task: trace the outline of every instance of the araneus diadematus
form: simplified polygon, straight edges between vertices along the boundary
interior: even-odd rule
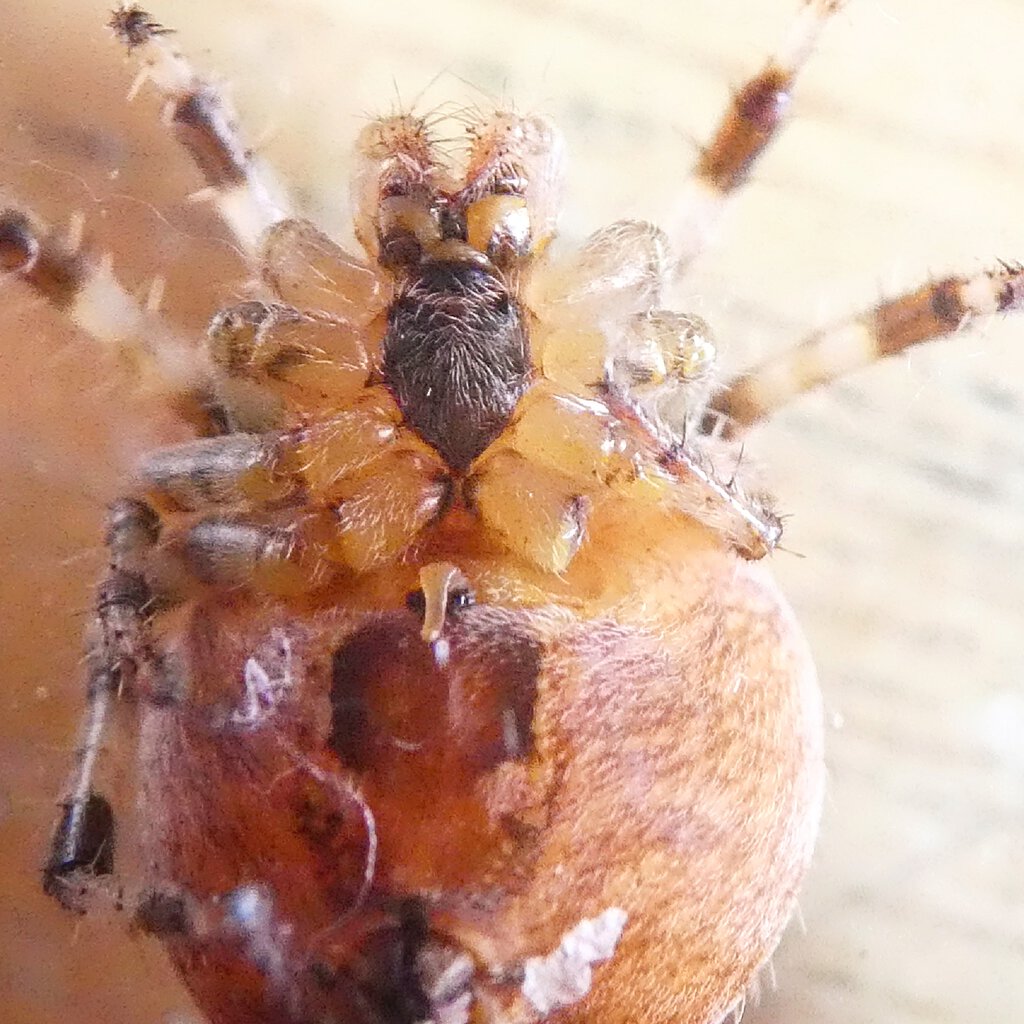
[[[501,503],[498,503],[499,507],[499,511],[503,510],[502,509]],[[626,360],[628,367],[630,364],[630,360]],[[561,462],[559,462],[560,467],[562,465],[564,464]],[[221,537],[221,541],[222,540],[225,538]],[[568,531],[571,532],[571,531],[572,530]],[[361,547],[360,550],[362,550]],[[505,475],[504,473],[503,476]],[[632,372],[631,370],[630,372]],[[457,456],[456,458],[458,458]],[[751,550],[753,550],[752,548]],[[435,439],[436,441],[436,438]],[[289,585],[290,587],[290,584]]]

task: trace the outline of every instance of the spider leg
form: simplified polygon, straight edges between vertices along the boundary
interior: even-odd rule
[[[157,515],[144,503],[127,499],[117,502],[110,511],[107,541],[110,552],[110,570],[98,589],[94,628],[90,646],[87,703],[76,761],[62,806],[62,814],[52,839],[50,855],[43,871],[43,889],[66,908],[82,912],[101,878],[114,872],[115,819],[109,801],[94,789],[94,778],[107,727],[117,699],[137,697],[136,682],[142,674],[157,668],[158,658],[150,644],[148,626],[151,592],[139,568],[140,557],[154,546],[160,533]]]
[[[262,431],[283,425],[288,411],[301,415],[329,414],[357,399],[365,387],[370,370],[371,334],[355,324],[329,314],[301,312],[289,306],[251,301],[227,308],[213,319],[207,335],[207,348],[216,372],[215,388],[230,424],[234,429]]]
[[[877,304],[874,308],[824,329],[732,381],[711,401],[703,426],[709,434],[719,428],[725,437],[736,437],[761,420],[768,418],[801,394],[828,383],[845,374],[916,345],[952,334],[970,324],[979,316],[1024,309],[1024,266],[1004,264],[995,269],[970,276],[952,276],[930,281],[915,290]]]
[[[658,305],[672,268],[670,242],[659,228],[645,221],[625,220],[612,223],[593,233],[575,253],[557,260],[541,262],[526,291],[526,298],[532,309],[542,312],[545,329],[561,329],[579,333],[581,325],[598,320],[624,320],[634,315],[647,313]]]
[[[21,209],[9,208],[0,211],[0,272],[22,280],[120,361],[139,391],[183,405],[190,418],[197,418],[192,405],[205,406],[204,393],[209,373],[203,354],[177,337],[152,310],[146,308],[119,284],[109,258],[94,253],[74,225],[68,232],[51,229]]]
[[[128,51],[142,66],[134,90],[151,81],[166,100],[165,118],[176,139],[185,147],[207,182],[204,194],[210,197],[245,251],[253,256],[266,229],[288,216],[287,206],[269,172],[243,143],[230,103],[212,83],[199,75],[169,40],[170,31],[157,24],[139,5],[129,4],[115,9],[109,24]]]
[[[736,479],[722,480],[708,458],[676,438],[664,438],[636,404],[614,392],[597,399],[585,399],[548,387],[536,386],[524,400],[518,420],[474,466],[465,488],[469,505],[505,546],[550,572],[565,572],[584,539],[591,507],[611,494],[626,495],[640,507],[662,506],[707,526],[744,558],[759,559],[772,551],[782,536],[781,524],[766,497],[747,493]]]
[[[90,881],[113,873],[114,817],[109,801],[93,789],[95,763],[101,749],[116,685],[108,671],[98,667],[90,670],[87,704],[72,780],[62,804],[61,816],[52,839],[49,857],[43,870],[43,890],[67,909],[83,912]]]
[[[438,459],[409,447],[400,447],[381,453],[362,471],[336,479],[330,498],[297,515],[293,508],[269,522],[215,515],[193,523],[169,545],[169,554],[180,561],[192,577],[215,586],[245,586],[261,592],[288,596],[315,590],[343,572],[368,572],[394,563],[426,528],[442,516],[450,501],[451,484]]]
[[[777,547],[782,537],[782,522],[774,510],[769,495],[746,492],[735,473],[727,480],[721,477],[709,459],[683,443],[668,446],[660,462],[673,479],[673,502],[679,510],[714,530],[744,558],[754,560],[765,557]]]
[[[717,350],[708,325],[699,317],[661,308],[662,294],[673,269],[669,241],[662,231],[643,221],[618,221],[594,233],[574,255],[555,261],[543,261],[536,269],[527,288],[526,301],[537,316],[532,339],[537,360],[546,378],[573,393],[587,393],[608,386],[641,402],[652,416],[682,435],[699,418],[714,387]]]
[[[162,590],[184,598],[198,583],[229,587],[250,585],[268,593],[291,594],[306,591],[323,576],[323,562],[316,547],[307,540],[304,521],[280,525],[272,510],[295,495],[300,480],[278,466],[283,436],[234,433],[177,444],[151,453],[139,467],[139,485],[157,508],[167,510],[168,520],[160,548],[152,553],[149,571]],[[183,525],[175,521],[182,513],[186,513]]]
[[[310,222],[302,219],[286,219],[275,224],[264,237],[261,249],[261,272],[264,283],[284,302],[303,310],[330,315],[361,328],[380,315],[390,302],[392,286],[389,278],[373,269],[369,264],[352,256]]]
[[[703,150],[684,187],[672,216],[670,232],[677,251],[677,272],[681,271],[706,248],[728,200],[745,183],[757,161],[772,142],[784,124],[796,78],[812,53],[819,35],[828,22],[844,5],[847,0],[803,0],[803,5],[783,42],[769,58],[764,67],[735,94],[711,141]]]
[[[181,443],[152,453],[139,467],[139,485],[155,507],[174,513],[196,513],[171,530],[153,562],[153,573],[165,572],[164,588],[176,592],[191,579],[215,586],[249,586],[268,593],[291,594],[312,590],[345,568],[363,572],[391,562],[448,506],[450,485],[444,465],[427,445],[399,426],[400,416],[393,400],[380,388],[369,388],[362,399],[340,413],[286,430],[261,434],[235,433]]]

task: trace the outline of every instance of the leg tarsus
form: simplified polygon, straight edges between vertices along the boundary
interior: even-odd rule
[[[114,867],[115,820],[112,809],[105,797],[90,790],[83,798],[73,797],[63,804],[63,813],[51,843],[50,856],[43,870],[43,891],[58,901],[64,909],[80,913],[86,911],[86,899],[91,884],[100,877],[112,875]]]
[[[197,74],[185,57],[173,46],[168,37],[172,33],[155,22],[136,4],[122,5],[113,13],[109,25],[131,54],[138,57],[143,65],[139,82],[152,81],[167,101],[166,117],[173,134],[189,153],[201,173],[220,214],[247,252],[255,254],[264,231],[287,216],[286,206],[270,176],[244,144],[238,131],[234,112],[220,91]]]

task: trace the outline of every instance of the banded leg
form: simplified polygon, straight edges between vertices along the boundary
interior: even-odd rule
[[[110,802],[93,788],[97,765],[116,700],[134,696],[136,679],[144,672],[155,667],[158,659],[149,642],[148,621],[152,601],[149,588],[139,569],[140,560],[156,543],[160,531],[157,517],[145,503],[124,499],[111,508],[107,541],[111,556],[110,569],[98,592],[95,627],[88,658],[89,676],[86,712],[72,776],[62,803],[62,813],[52,841],[50,855],[43,871],[43,889],[68,909],[84,913],[97,882],[114,871],[115,822]]]
[[[1024,266],[1003,264],[996,269],[971,276],[951,276],[928,282],[914,291],[883,302],[868,311],[813,334],[804,341],[731,381],[711,402],[703,426],[707,433],[719,432],[728,439],[740,436],[751,426],[769,417],[801,394],[881,359],[904,351],[910,347],[955,333],[981,316],[1024,309]]]
[[[426,444],[400,427],[400,414],[392,398],[381,388],[372,388],[348,410],[294,429],[261,435],[239,433],[187,442],[152,453],[140,466],[139,484],[158,509],[209,514],[200,520],[192,518],[162,546],[160,568],[170,573],[166,585],[175,590],[174,573],[182,566],[188,575],[215,586],[250,586],[269,593],[292,594],[314,589],[342,568],[366,571],[391,562],[446,508],[450,489],[446,467]]]
[[[234,113],[225,97],[208,81],[201,77],[168,39],[170,31],[157,23],[137,3],[117,8],[108,23],[130,54],[138,58],[142,66],[132,92],[151,81],[166,100],[165,117],[176,139],[185,147],[207,182],[207,194],[246,252],[254,255],[267,228],[288,216],[287,207],[269,173],[245,146],[239,134]]]
[[[197,582],[223,587],[250,586],[265,592],[283,595],[306,592],[323,578],[325,567],[316,547],[308,542],[303,522],[282,526],[273,521],[272,509],[294,495],[302,480],[280,463],[288,450],[287,435],[235,434],[196,440],[161,449],[149,455],[139,467],[139,484],[157,507],[172,513],[204,512],[205,518],[189,517],[183,527],[168,527],[154,571],[162,574],[161,584],[166,590],[185,597]]]
[[[844,5],[847,0],[803,0],[803,6],[782,44],[770,57],[764,68],[736,93],[712,140],[703,150],[685,185],[672,215],[670,232],[677,251],[677,272],[681,272],[707,245],[729,198],[745,183],[757,161],[775,138],[784,123],[796,79],[812,53],[819,35],[827,23]]]
[[[75,220],[65,233],[48,227],[21,209],[10,208],[0,211],[0,272],[22,280],[121,362],[140,390],[187,404],[197,399],[201,402],[210,374],[203,354],[174,335],[151,309],[139,303],[116,279],[109,258],[96,255],[83,239],[81,224]]]
[[[204,518],[187,529],[173,553],[179,554],[191,575],[214,586],[246,586],[260,592],[285,596],[309,592],[327,584],[341,572],[369,572],[396,562],[419,535],[445,513],[451,498],[451,483],[436,459],[401,446],[382,454],[365,471],[338,480],[333,498],[308,512],[290,515],[283,523],[216,517]]]

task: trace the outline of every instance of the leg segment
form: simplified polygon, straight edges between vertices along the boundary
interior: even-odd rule
[[[120,6],[113,14],[109,25],[131,54],[139,56],[142,66],[135,88],[151,80],[166,99],[165,117],[176,138],[187,150],[206,180],[208,192],[222,217],[247,252],[255,253],[260,239],[269,227],[287,216],[286,207],[268,173],[242,142],[231,106],[216,88],[197,74],[187,60],[168,40],[169,31],[158,24],[137,4]]]
[[[425,529],[442,517],[450,501],[450,481],[435,459],[405,447],[382,453],[364,472],[343,476],[334,482],[330,499],[299,515],[290,509],[282,522],[216,516],[197,521],[171,541],[167,554],[181,561],[191,576],[214,586],[246,586],[263,593],[290,595],[312,591],[342,571],[369,572],[395,562]]]
[[[721,480],[705,454],[681,441],[663,439],[638,408],[611,394],[600,401],[580,398],[537,385],[523,403],[518,420],[475,466],[466,484],[468,503],[505,545],[548,572],[564,573],[584,538],[589,507],[611,493],[626,496],[640,505],[664,505],[710,528],[743,557],[756,560],[771,552],[781,539],[781,524],[766,496],[746,493],[735,479]]]
[[[342,566],[364,572],[395,560],[425,527],[442,515],[451,496],[447,470],[430,448],[399,426],[400,416],[393,400],[381,389],[371,389],[345,412],[289,430],[262,435],[239,433],[187,442],[152,453],[140,466],[139,483],[156,507],[175,512],[206,512],[205,518],[188,517],[183,529],[171,530],[153,565],[153,573],[167,572],[164,588],[189,587],[178,572],[215,586],[249,586],[268,593],[291,594],[317,588]]]
[[[481,124],[470,126],[471,143],[465,182],[457,201],[465,210],[467,241],[473,248],[485,253],[500,268],[512,271],[519,262],[544,251],[555,232],[562,190],[564,155],[561,135],[551,122],[540,116],[523,117],[510,112],[499,112]]]
[[[293,480],[275,472],[276,457],[273,441],[256,435],[237,433],[219,437],[199,439],[157,450],[145,458],[140,468],[143,485],[162,502],[186,510],[196,510],[212,505],[237,505],[256,502],[272,502],[287,497],[293,489]]]
[[[251,301],[224,310],[215,317],[206,336],[211,360],[218,371],[217,393],[232,428],[259,432],[284,425],[287,416],[327,414],[356,400],[365,387],[370,367],[367,333],[349,323],[321,313],[302,313],[290,307]]]
[[[392,299],[390,283],[366,263],[350,255],[308,220],[288,219],[275,224],[264,237],[261,250],[261,272],[264,281],[282,301],[298,309],[329,315],[360,329],[380,314]]]
[[[722,211],[731,195],[744,184],[757,161],[771,143],[783,125],[796,79],[813,50],[817,39],[827,22],[844,6],[845,0],[803,0],[803,6],[784,41],[759,73],[747,82],[734,97],[712,140],[704,149],[685,186],[674,213],[671,233],[677,249],[677,270],[682,271],[707,245]]]
[[[394,450],[401,436],[406,456],[415,451],[438,472],[442,467],[427,447],[399,430],[400,415],[391,397],[375,389],[345,411],[289,431],[264,434],[237,433],[185,442],[157,450],[144,459],[139,468],[139,483],[157,507],[197,512],[215,507],[268,510],[300,494],[314,503],[329,503],[346,493],[365,468],[378,477],[382,471],[373,463]]]
[[[643,221],[618,221],[598,230],[588,238],[578,251],[558,261],[543,263],[529,286],[526,298],[532,309],[551,327],[579,331],[581,325],[600,320],[622,321],[631,315],[645,313],[657,306],[672,269],[670,241],[658,227]]]
[[[62,805],[62,813],[51,843],[50,854],[43,871],[43,889],[66,909],[84,913],[89,881],[113,873],[114,821],[113,812],[107,799],[93,790],[92,782],[116,684],[109,671],[90,669],[86,711],[71,784]]]
[[[108,543],[111,556],[110,572],[99,588],[94,635],[89,655],[89,685],[82,733],[75,764],[43,874],[43,889],[68,909],[83,912],[97,880],[113,873],[114,819],[110,803],[93,788],[96,766],[114,703],[123,696],[132,697],[137,676],[158,662],[148,638],[148,615],[151,602],[150,590],[137,568],[140,557],[157,542],[159,528],[155,513],[141,502],[126,500],[116,503],[109,516]]]
[[[750,426],[773,415],[796,397],[877,360],[903,351],[912,346],[948,335],[970,324],[976,317],[1024,308],[1024,266],[1004,264],[997,269],[967,277],[953,276],[931,281],[911,292],[882,303],[868,311],[810,336],[803,342],[730,382],[712,401],[703,424],[709,434],[720,427],[725,437],[738,437]]]
[[[0,212],[0,272],[20,278],[122,363],[142,391],[161,394],[186,405],[205,389],[209,374],[203,354],[174,336],[153,312],[144,307],[116,280],[109,259],[99,257],[83,242],[79,224],[64,232],[48,228],[31,215],[17,209],[9,208]]]

